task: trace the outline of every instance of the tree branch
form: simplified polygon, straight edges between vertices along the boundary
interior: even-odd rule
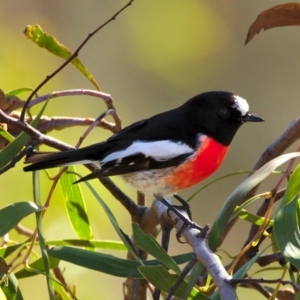
[[[199,230],[189,227],[188,227],[182,231],[182,236],[186,241],[192,248],[196,256],[198,261],[202,263],[206,268],[208,273],[212,276],[214,282],[218,288],[222,299],[227,300],[237,299],[236,292],[235,288],[231,285],[226,282],[232,279],[232,278],[227,272],[221,262],[219,257],[215,253],[211,251],[208,245],[206,238],[199,238]],[[161,218],[168,217],[167,208],[160,202],[156,200],[152,203],[160,219]],[[181,229],[184,224],[171,210],[169,213],[173,221],[174,225],[177,231]],[[184,212],[182,212],[185,218],[189,219],[187,214]]]

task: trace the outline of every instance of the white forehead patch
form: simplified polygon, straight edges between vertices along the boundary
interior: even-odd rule
[[[239,96],[235,95],[234,97],[234,101],[233,108],[234,108],[240,111],[241,115],[244,116],[249,112],[249,106],[246,100],[243,98]]]

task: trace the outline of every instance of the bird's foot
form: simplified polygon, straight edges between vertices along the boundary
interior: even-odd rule
[[[191,220],[191,212],[189,204],[182,198],[177,195],[173,196],[183,204],[180,206],[175,206],[168,202],[165,198],[160,195],[154,195],[156,199],[160,201],[165,205],[167,206],[168,210],[168,215],[170,211],[171,212],[172,212],[183,222],[183,226],[177,231],[176,236],[177,241],[181,243],[186,243],[180,240],[183,231],[188,227],[194,228],[199,230],[200,232],[203,228]],[[183,216],[179,210],[183,210],[188,214],[188,218],[187,219],[184,215]]]
[[[181,204],[182,205],[173,205],[177,210],[181,210],[185,211],[188,215],[188,217],[189,217],[191,221],[192,219],[192,214],[191,212],[189,203],[184,199],[178,195],[176,194],[174,194],[173,197],[178,200]]]

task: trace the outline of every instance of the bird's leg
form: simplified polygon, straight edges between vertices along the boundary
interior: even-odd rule
[[[187,218],[181,214],[179,210],[166,200],[165,198],[158,194],[154,194],[155,198],[163,203],[168,209],[168,211],[172,211],[184,224],[180,230],[176,233],[176,237],[178,241],[178,242],[183,243],[180,239],[181,235],[182,232],[189,226],[193,228],[197,229],[201,231],[202,229],[203,228],[193,222],[188,218]]]

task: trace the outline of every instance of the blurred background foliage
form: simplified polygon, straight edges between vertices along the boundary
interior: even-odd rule
[[[111,94],[125,126],[137,120],[177,106],[195,94],[210,90],[229,90],[249,100],[251,110],[266,119],[265,124],[250,124],[240,130],[222,167],[212,179],[230,172],[250,169],[263,151],[286,127],[298,114],[299,103],[298,94],[300,63],[298,47],[300,43],[298,27],[280,28],[261,33],[244,48],[244,42],[248,28],[260,12],[283,1],[227,1],[137,0],[113,22],[98,33],[82,50],[79,57],[95,77],[103,91]],[[35,87],[63,61],[31,43],[23,34],[25,26],[37,23],[70,49],[75,50],[88,33],[105,21],[124,4],[124,0],[49,1],[27,0],[2,1],[0,8],[0,64],[1,68],[0,87],[5,91],[21,87]],[[77,284],[78,299],[97,299],[100,293],[104,299],[121,299],[123,280],[67,264],[63,262],[64,274],[69,284]],[[240,176],[224,180],[203,191],[192,203],[193,218],[198,224],[212,223],[221,204],[235,187],[244,179]],[[96,117],[105,110],[105,106],[99,99],[88,97],[71,97],[50,100],[45,115]],[[0,178],[1,194],[1,207],[13,202],[32,200],[31,175],[22,172],[22,162]],[[45,216],[44,222],[45,239],[75,238],[65,214],[61,191],[58,187]],[[69,66],[40,90],[40,94],[58,90],[80,88],[94,88],[73,66]],[[95,239],[113,239],[117,238],[104,213],[83,185]],[[21,289],[26,299],[47,299],[46,284],[43,277],[21,280]],[[130,218],[124,210],[100,185],[97,180],[93,185],[110,206],[118,219],[122,229],[127,233],[131,232]],[[250,226],[240,221],[223,247],[233,255],[238,252],[246,238]],[[85,129],[78,127],[51,134],[73,146]],[[84,145],[100,141],[108,137],[108,133],[96,128],[85,141]],[[170,249],[171,255],[191,250],[177,243],[174,238]],[[44,198],[49,190],[50,184],[45,175],[41,173]],[[116,179],[119,184],[131,197],[135,198],[135,191]],[[22,224],[32,228],[34,224],[34,217],[25,219]],[[198,188],[196,187],[180,193],[183,197],[187,197]],[[9,237],[16,240],[20,239],[15,232]],[[246,292],[249,299],[258,294]],[[82,174],[87,170],[77,168]]]

